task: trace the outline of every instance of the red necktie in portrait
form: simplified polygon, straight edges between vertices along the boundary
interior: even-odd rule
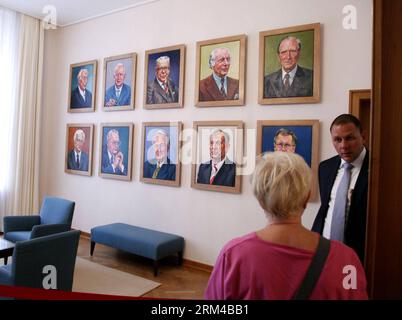
[[[217,166],[215,163],[213,166],[213,174],[211,178],[210,179],[210,184],[212,185],[215,179],[218,169],[217,170]]]

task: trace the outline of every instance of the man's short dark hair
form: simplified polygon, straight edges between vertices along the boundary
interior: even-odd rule
[[[292,131],[286,128],[280,128],[276,133],[274,137],[274,143],[276,143],[276,139],[279,135],[288,136],[290,135],[292,138],[292,142],[295,144],[293,145],[297,145],[297,138],[296,134]]]
[[[330,133],[332,130],[333,126],[338,125],[342,125],[351,123],[354,124],[361,134],[363,130],[362,125],[359,119],[356,117],[350,114],[342,114],[340,115],[334,119],[330,127]]]

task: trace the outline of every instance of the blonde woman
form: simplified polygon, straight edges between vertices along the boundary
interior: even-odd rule
[[[208,284],[205,294],[205,298],[210,299],[291,299],[295,297],[301,286],[318,247],[324,240],[320,240],[320,235],[310,231],[303,226],[301,218],[309,198],[311,182],[311,170],[302,158],[295,153],[275,152],[265,154],[259,157],[252,180],[254,194],[266,214],[268,221],[267,225],[262,229],[231,241],[221,251]],[[323,259],[323,267],[306,298],[313,299],[367,299],[365,274],[359,259],[353,250],[338,241],[327,241],[328,247],[328,256]]]

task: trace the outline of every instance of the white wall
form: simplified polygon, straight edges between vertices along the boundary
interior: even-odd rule
[[[242,194],[236,195],[198,190],[190,188],[191,166],[182,166],[182,187],[176,188],[139,183],[141,135],[141,122],[146,121],[159,121],[178,120],[183,122],[185,128],[190,128],[194,120],[243,120],[247,129],[256,127],[257,120],[319,119],[321,123],[319,153],[320,161],[334,154],[329,135],[329,126],[335,116],[348,111],[348,90],[353,89],[371,88],[371,61],[372,27],[371,0],[288,0],[220,0],[162,0],[150,4],[64,28],[46,32],[43,107],[41,178],[41,195],[56,195],[77,201],[73,227],[89,233],[91,227],[114,222],[122,222],[183,235],[186,241],[185,258],[212,265],[221,247],[232,238],[265,226],[265,217],[252,194],[248,177],[244,177]],[[260,31],[311,23],[322,22],[322,100],[320,104],[296,105],[262,106],[258,104],[258,44]],[[195,51],[197,41],[245,33],[248,37],[246,69],[246,105],[242,107],[211,108],[199,109],[194,107]],[[187,45],[185,84],[185,105],[183,109],[160,110],[143,110],[144,50],[173,45],[182,43]],[[133,178],[131,182],[105,179],[98,176],[99,146],[99,124],[105,122],[123,122],[132,121],[135,126],[134,135]],[[135,111],[101,112],[102,90],[103,58],[130,52],[138,52],[136,103]],[[67,123],[92,123],[96,124],[93,165],[94,176],[90,177],[81,176],[64,173],[65,133]],[[97,104],[95,113],[67,114],[69,64],[99,59]],[[351,31],[344,30],[342,8],[350,3],[357,8],[358,29]],[[304,218],[304,224],[310,227],[319,206],[317,202],[308,204]]]

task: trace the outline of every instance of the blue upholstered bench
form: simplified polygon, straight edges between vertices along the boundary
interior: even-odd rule
[[[116,223],[100,226],[91,229],[91,246],[90,253],[92,257],[96,242],[121,250],[141,256],[154,260],[154,274],[156,277],[158,270],[159,260],[173,254],[178,254],[178,260],[180,265],[182,263],[184,244],[184,238],[180,236],[176,235],[130,225],[122,223]]]

